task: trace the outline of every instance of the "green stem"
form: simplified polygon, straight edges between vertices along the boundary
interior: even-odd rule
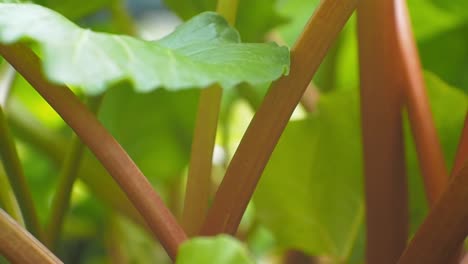
[[[70,204],[70,200],[74,184],[78,176],[79,169],[85,148],[84,145],[78,137],[73,136],[72,142],[69,151],[66,156],[60,175],[56,193],[53,198],[50,219],[46,228],[47,232],[46,239],[46,244],[50,249],[54,249],[59,238],[62,229],[65,216]],[[94,113],[96,113],[102,100],[102,96],[89,98],[89,109]]]
[[[0,205],[19,223],[23,226],[25,226],[24,221],[20,208],[10,184],[2,166],[0,170]],[[12,85],[14,78],[16,74],[13,68],[7,63],[3,63],[0,70],[1,74],[0,87],[0,106],[5,107]]]
[[[3,168],[0,172],[0,206],[4,208],[7,213],[11,216],[19,223],[23,226],[24,226],[24,220],[22,217],[21,211],[10,184],[6,175],[3,171]]]
[[[203,222],[208,207],[208,203],[210,192],[212,165],[212,159],[215,142],[220,105],[222,93],[222,89],[217,85],[212,86],[201,91],[200,97],[194,134],[193,139],[186,191],[184,207],[182,218],[182,224],[189,235],[197,235]]]
[[[27,227],[30,232],[38,238],[42,239],[42,233],[30,190],[23,172],[22,167],[16,148],[13,137],[9,130],[7,122],[2,108],[0,108],[0,152],[5,170],[18,202]]]
[[[213,150],[214,149],[222,95],[222,90],[220,86],[216,84],[201,91],[193,140],[191,154],[184,207],[182,218],[182,223],[188,235],[197,235],[203,223],[208,206],[208,202],[210,194]],[[225,17],[231,25],[235,23],[238,0],[219,0],[217,8],[218,13]]]

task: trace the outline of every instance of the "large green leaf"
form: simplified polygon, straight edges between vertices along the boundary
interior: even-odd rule
[[[99,118],[106,127],[126,150],[146,176],[156,183],[166,182],[181,174],[188,162],[198,98],[197,90],[182,91],[177,93],[160,90],[145,94],[140,94],[128,89],[113,89],[107,94],[100,111]]]
[[[275,4],[279,1],[269,0],[258,0],[254,1],[246,0],[239,0],[239,5],[237,14],[236,27],[239,31],[244,41],[261,42],[264,40],[266,32],[267,33],[276,26],[281,24],[286,20],[277,13]],[[196,0],[192,1],[178,0],[164,0],[168,7],[183,19],[186,20],[204,11],[215,11],[217,0]]]
[[[52,81],[81,87],[86,93],[97,94],[119,82],[129,82],[137,91],[146,92],[161,86],[174,90],[195,87],[205,87],[216,82],[227,89],[241,82],[248,82],[254,84],[272,81],[288,71],[289,53],[287,48],[281,48],[273,44],[241,44],[237,32],[228,26],[225,20],[215,13],[203,13],[178,28],[173,34],[158,42],[145,41],[125,36],[98,33],[78,27],[53,11],[37,5],[29,4],[0,4],[0,42],[6,44],[21,42],[34,43],[42,52],[45,74]]]
[[[267,167],[255,195],[254,200],[260,220],[271,229],[282,247],[299,249],[314,255],[327,255],[342,263],[350,263],[351,254],[358,256],[365,250],[357,238],[362,230],[364,210],[362,188],[362,167],[359,109],[356,91],[339,91],[321,96],[318,109],[309,119],[290,122]],[[432,110],[448,165],[452,163],[468,105],[467,97],[456,89],[448,86],[433,74],[426,74],[426,81]],[[407,131],[406,135],[410,192],[410,214],[413,231],[419,225],[427,212],[427,208],[416,154],[410,133]]]
[[[240,242],[229,236],[221,235],[221,236],[210,238],[194,238],[182,244],[177,258],[176,264],[205,264],[209,263],[230,264],[253,264],[254,262],[249,256],[247,251]]]
[[[138,93],[126,87],[118,87],[122,89],[112,89],[106,95],[100,109],[99,118],[105,126],[121,144],[152,184],[157,188],[161,195],[165,198],[168,190],[166,187],[182,175],[188,163],[198,97],[198,91],[193,89],[177,92],[170,92],[162,89],[144,94]],[[132,207],[124,197],[112,178],[94,157],[91,153],[87,152],[83,161],[80,172],[80,177],[95,194],[103,200],[111,204],[121,212],[127,215],[133,216],[134,211]]]
[[[336,260],[345,260],[349,257],[363,220],[364,211],[362,197],[360,124],[357,93],[352,92],[342,92],[322,97],[316,114],[305,120],[291,122],[288,126],[271,158],[255,194],[255,202],[260,220],[272,230],[282,247],[300,249],[312,255],[331,255]]]

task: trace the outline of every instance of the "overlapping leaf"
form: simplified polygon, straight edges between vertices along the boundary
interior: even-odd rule
[[[41,50],[45,73],[51,81],[81,87],[87,94],[96,94],[104,91],[118,82],[130,82],[137,91],[146,92],[162,86],[174,90],[195,87],[204,87],[217,82],[226,89],[242,82],[248,82],[254,84],[272,81],[288,71],[289,53],[287,49],[279,47],[274,44],[242,44],[236,31],[228,25],[224,19],[217,14],[209,12],[201,14],[178,28],[175,32],[159,42],[145,41],[125,36],[98,33],[80,28],[53,11],[34,4],[0,4],[0,43],[7,44],[21,42],[34,43]]]

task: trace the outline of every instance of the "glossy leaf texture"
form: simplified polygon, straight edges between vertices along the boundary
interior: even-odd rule
[[[77,26],[52,10],[33,4],[0,4],[0,43],[9,44],[20,42],[33,43],[41,52],[45,74],[53,82],[81,87],[87,94],[99,94],[117,83],[128,82],[138,91],[147,92],[162,86],[172,90],[197,87],[205,87],[216,82],[225,88],[230,88],[241,82],[246,82],[254,84],[269,82],[288,72],[289,52],[287,48],[271,44],[242,44],[238,34],[221,16],[210,12],[201,14],[180,26],[170,35],[157,42],[145,41],[126,36],[97,33]]]
[[[287,18],[281,16],[277,10],[277,4],[278,0],[258,0],[254,1],[246,0],[239,0],[238,14],[236,21],[236,27],[239,31],[243,40],[243,41],[262,42],[265,38],[267,33],[273,28],[286,22]],[[184,20],[187,20],[203,11],[215,11],[217,0],[195,0],[191,1],[177,0],[164,0],[168,7]]]
[[[249,256],[246,249],[242,245],[240,242],[229,236],[221,235],[221,236],[210,238],[206,238],[202,237],[193,239],[186,242],[181,246],[179,255],[175,264],[199,264],[212,263],[235,264],[253,264],[255,263]]]
[[[317,109],[308,119],[290,122],[265,171],[255,195],[254,200],[260,221],[272,230],[280,246],[284,248],[292,248],[302,250],[312,255],[327,256],[337,263],[351,263],[351,257],[362,254],[364,247],[359,243],[364,227],[364,215],[361,142],[358,96],[355,91],[338,91],[322,95]],[[451,162],[457,145],[456,140],[461,130],[468,104],[467,97],[455,88],[449,86],[432,74],[428,73],[426,79],[433,113],[445,152],[447,161]],[[411,216],[413,229],[427,212],[423,188],[418,170],[417,160],[410,134],[407,133],[408,162],[411,194]]]

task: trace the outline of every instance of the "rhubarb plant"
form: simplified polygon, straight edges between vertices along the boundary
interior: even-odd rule
[[[239,263],[450,263],[460,262],[465,254],[462,244],[468,232],[463,221],[468,213],[463,202],[468,195],[467,174],[468,133],[467,112],[468,5],[465,1],[413,0],[322,0],[254,1],[242,0],[148,1],[124,0],[74,1],[40,0],[34,1],[0,0],[0,263]],[[167,33],[150,37],[147,33],[171,23]]]

